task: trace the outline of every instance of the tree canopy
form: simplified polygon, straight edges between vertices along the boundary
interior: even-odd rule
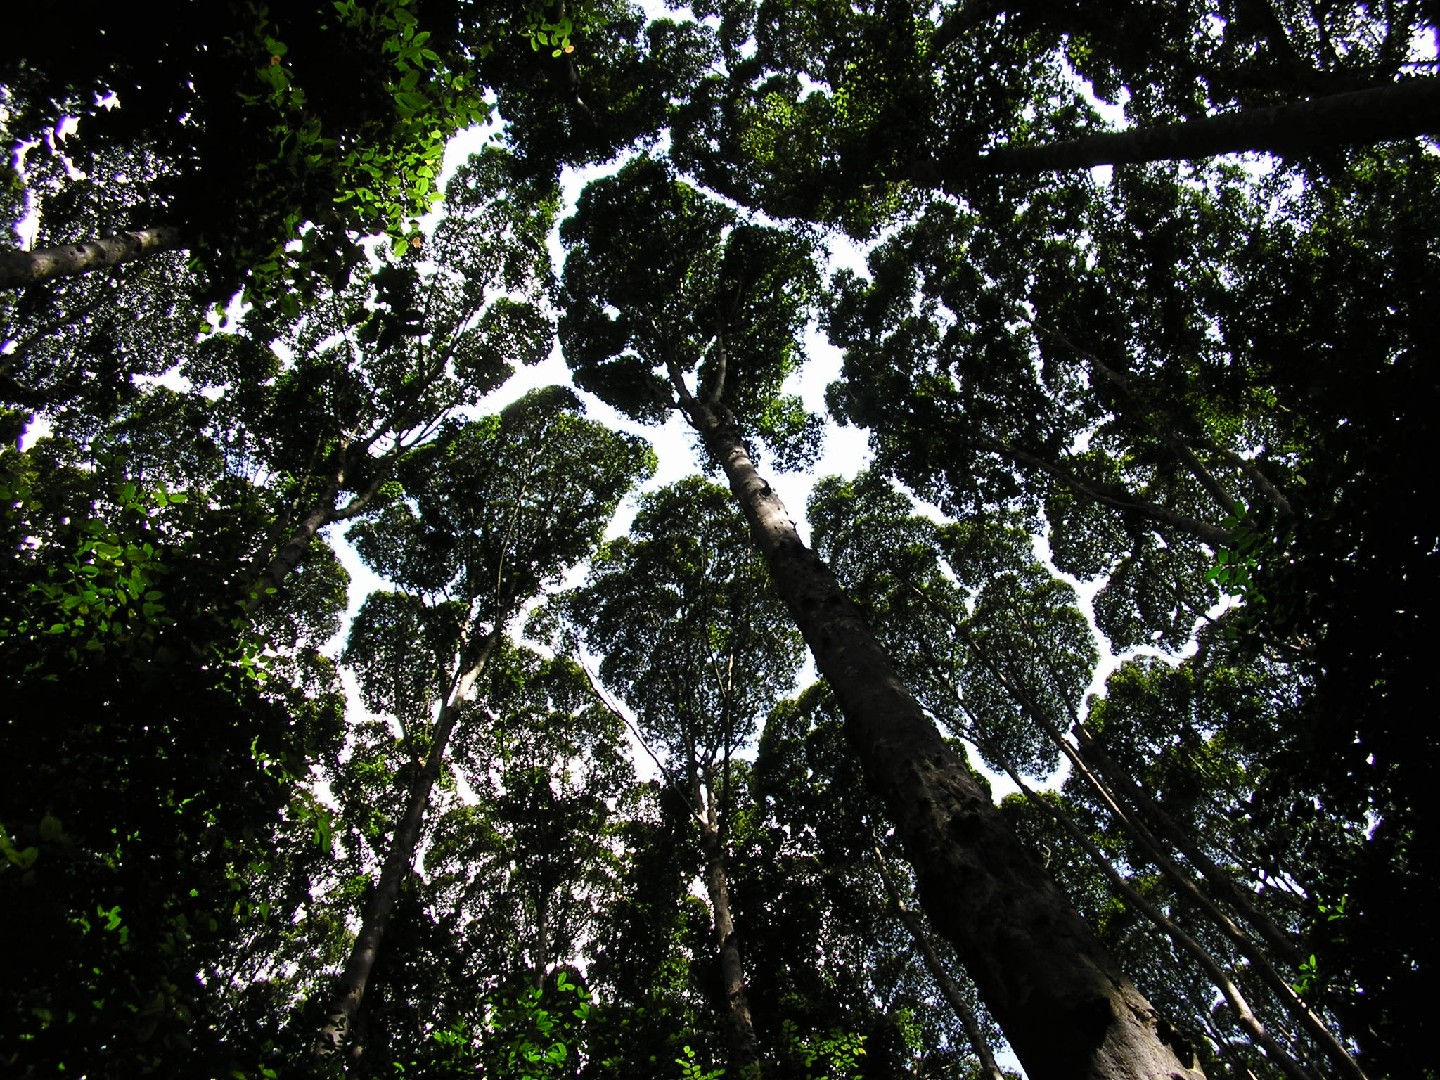
[[[1095,3],[695,0],[664,10],[620,0],[308,0],[290,5],[36,6],[0,46],[0,522],[9,544],[0,566],[0,905],[11,928],[0,991],[0,1072],[18,1077],[473,1076],[530,1080],[958,1080],[975,1077],[1434,1077],[1425,989],[1440,973],[1434,669],[1423,645],[1440,614],[1440,522],[1426,472],[1439,414],[1440,169],[1436,2],[1114,0]],[[863,429],[872,459],[814,481],[807,506],[780,497],[821,458],[828,424]],[[648,442],[675,415],[692,446]],[[445,167],[446,144],[463,133],[476,152]]]

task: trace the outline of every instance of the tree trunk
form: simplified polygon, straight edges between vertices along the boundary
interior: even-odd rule
[[[1440,77],[1415,77],[1392,84],[1273,107],[1247,110],[1156,127],[1100,134],[1048,145],[1000,147],[979,158],[978,169],[986,173],[1027,174],[1167,160],[1192,160],[1219,155],[1250,152],[1295,156],[1332,147],[1375,143],[1440,132]],[[951,167],[973,172],[977,165],[953,160]]]
[[[247,598],[247,607],[252,612],[265,605],[269,598],[278,592],[284,581],[295,569],[319,530],[331,522],[335,513],[335,501],[343,480],[342,472],[327,482],[320,496],[303,517],[290,537],[258,577]]]
[[[729,1054],[729,1074],[743,1080],[760,1080],[760,1057],[745,985],[743,966],[731,912],[724,846],[720,835],[713,792],[707,785],[707,796],[704,800],[705,816],[700,820],[702,849],[706,862],[705,882],[712,913],[720,972],[726,1035]],[[699,783],[692,785],[692,793],[699,803]]]
[[[326,483],[320,494],[297,525],[289,538],[258,577],[246,601],[247,609],[252,613],[264,606],[296,568],[320,529],[330,524],[356,517],[370,503],[388,474],[385,470],[379,471],[365,489],[352,497],[343,508],[337,508],[336,501],[350,468],[351,453],[347,451],[344,465]],[[363,449],[358,456],[363,460]]]
[[[161,226],[120,233],[94,241],[65,245],[37,251],[11,251],[0,253],[0,288],[18,288],[63,276],[77,275],[93,270],[116,266],[148,254],[181,249],[189,245],[189,237],[178,227]]]
[[[1282,961],[1296,967],[1304,960],[1304,951],[1255,905],[1253,897],[1216,864],[1191,836],[1100,747],[1089,730],[1078,722],[1071,729],[1077,740],[1079,758],[1099,774],[1091,783],[1099,789],[1101,776],[1137,809],[1150,827],[1154,829],[1199,870],[1213,891],[1233,906],[1244,920],[1274,949]]]
[[[906,905],[890,874],[883,854],[877,842],[873,847],[877,859],[881,877],[893,907],[920,954],[926,968],[964,1029],[980,1064],[980,1080],[1005,1080],[987,1041],[974,1012],[932,945],[918,916]]]
[[[549,941],[549,902],[548,893],[537,899],[535,942],[532,952],[531,983],[534,989],[538,991],[543,990],[545,979],[548,973]]]
[[[869,784],[886,805],[917,873],[922,904],[933,926],[951,941],[1032,1080],[1198,1077],[1200,1071],[1181,1062],[1192,1057],[1146,999],[1136,990],[1048,876],[1018,842],[956,752],[944,740],[897,675],[886,653],[827,567],[804,545],[779,500],[758,474],[732,420],[691,397],[684,407],[711,455],[723,468],[776,584],[845,714],[847,736],[863,763]]]
[[[403,814],[395,830],[375,888],[366,907],[361,926],[340,979],[340,983],[327,1009],[325,1022],[312,1049],[313,1058],[326,1059],[342,1051],[351,1032],[389,920],[397,902],[400,887],[412,864],[430,794],[441,769],[446,745],[460,714],[463,702],[496,649],[502,633],[498,625],[488,635],[474,662],[458,679],[437,720],[428,757],[412,783]]]

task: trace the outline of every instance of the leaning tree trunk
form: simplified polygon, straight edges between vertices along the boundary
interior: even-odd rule
[[[1001,147],[982,156],[979,161],[951,162],[952,168],[990,173],[1027,174],[1166,160],[1194,160],[1218,155],[1249,152],[1294,156],[1338,146],[1369,144],[1440,132],[1440,77],[1418,77],[1387,85],[1268,108],[1252,109],[1155,127],[1099,134],[1047,145]]]
[[[473,663],[458,679],[437,720],[428,757],[409,788],[406,807],[394,833],[375,888],[366,907],[361,926],[335,992],[326,1011],[325,1022],[312,1049],[312,1058],[327,1059],[340,1052],[350,1037],[386,929],[398,899],[399,890],[412,865],[431,792],[441,770],[445,748],[459,718],[463,702],[496,649],[502,633],[498,626],[487,635]]]
[[[868,783],[887,806],[917,874],[923,908],[937,930],[950,940],[1032,1080],[1200,1077],[1178,1037],[1128,979],[1038,863],[1026,852],[954,749],[947,744],[906,687],[858,609],[845,596],[828,567],[804,545],[779,499],[757,472],[733,421],[711,398],[701,402],[686,393],[685,410],[714,460],[721,464],[775,583],[845,714],[847,736],[864,765]]]
[[[63,276],[71,276],[118,265],[151,254],[188,247],[189,237],[180,229],[169,225],[120,233],[98,240],[33,251],[9,251],[0,253],[0,288],[18,288]]]
[[[335,518],[335,504],[343,478],[343,473],[339,473],[327,482],[316,500],[302,517],[289,538],[258,576],[247,597],[246,606],[252,613],[264,606],[271,597],[278,593],[285,580],[295,570],[319,531]]]

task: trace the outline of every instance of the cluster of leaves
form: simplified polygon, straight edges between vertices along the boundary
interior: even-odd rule
[[[128,482],[96,490],[92,476],[66,460],[63,446],[41,446],[28,453],[6,452],[4,520],[11,553],[4,567],[3,683],[9,704],[2,745],[8,767],[0,819],[6,831],[6,863],[0,877],[6,908],[30,929],[8,952],[14,979],[6,982],[7,1072],[41,1076],[58,1066],[108,1076],[170,1060],[219,1069],[227,1051],[209,1032],[213,1006],[197,980],[202,965],[224,954],[228,928],[248,917],[247,884],[265,869],[262,852],[308,756],[339,723],[334,702],[297,696],[282,675],[266,673],[239,621],[223,615],[231,600],[202,539],[229,508]]]
[[[926,711],[1018,786],[1072,764],[1061,791],[1012,798],[1006,814],[1215,1075],[1260,1073],[1322,1051],[1285,1016],[1290,985],[1383,1075],[1413,1072],[1435,969],[1432,669],[1419,653],[1437,603],[1435,503],[1416,469],[1435,443],[1434,310],[1440,173],[1432,147],[1403,142],[1262,165],[1153,164],[1031,178],[1003,155],[1099,128],[1076,75],[1143,125],[1405,82],[1412,37],[1435,26],[1435,4],[957,4],[693,3],[690,18],[650,20],[624,1],[316,0],[287,7],[170,2],[143,13],[44,8],[27,54],[0,59],[6,141],[37,140],[0,178],[7,221],[37,208],[43,245],[161,221],[183,225],[196,264],[170,257],[4,299],[0,389],[7,403],[44,413],[54,437],[0,456],[0,684],[11,712],[0,729],[0,899],[28,929],[3,990],[3,1065],[12,1073],[272,1075],[300,1060],[408,802],[427,808],[348,1049],[351,1072],[553,1077],[682,1075],[961,1076],[992,1030],[961,984],[941,1008],[881,810],[867,799],[824,686],[785,703],[800,649],[724,491],[696,478],[644,497],[630,534],[601,547],[587,583],[531,623],[558,651],[543,658],[506,637],[516,613],[594,551],[619,498],[655,464],[639,440],[603,430],[559,387],[477,420],[470,412],[515,369],[550,354],[552,300],[575,383],[640,423],[708,415],[753,437],[782,469],[813,462],[820,422],[785,392],[813,309],[844,359],[831,410],[871,432],[875,472],[820,483],[810,509],[817,548],[856,598]],[[354,547],[390,584],[360,607],[345,654],[368,710],[343,730],[334,665],[319,649],[336,628],[347,582],[320,531],[352,518]],[[489,90],[514,155],[482,154],[451,181],[442,222],[423,238],[447,138],[490,117]],[[1072,590],[1035,551],[1042,531],[1054,569],[1095,582],[1094,623],[1117,651],[1199,648],[1189,659],[1131,654],[1080,722],[1097,646]],[[599,163],[640,142],[652,150],[587,188],[560,234],[570,253],[557,291],[547,251],[562,166]],[[1177,945],[1182,932],[1233,978],[1281,1043],[1239,1037]],[[1186,874],[1276,931],[1281,985],[1196,900]],[[866,272],[819,279],[815,233],[779,217],[873,239]],[[253,306],[234,331],[194,338],[202,302],[226,299],[247,274]],[[655,755],[661,779],[638,785],[625,751],[627,722]],[[579,643],[597,651],[610,706],[587,676]],[[919,516],[895,479],[938,506],[945,521]],[[372,259],[356,241],[369,232],[390,240]]]

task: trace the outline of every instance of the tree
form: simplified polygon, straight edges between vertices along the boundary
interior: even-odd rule
[[[9,54],[0,63],[0,84],[7,88],[7,142],[41,139],[37,153],[62,154],[85,171],[97,156],[123,148],[149,183],[140,207],[112,206],[111,214],[141,213],[142,220],[120,220],[119,229],[165,230],[95,243],[112,261],[167,247],[189,246],[210,268],[212,299],[227,300],[244,274],[253,273],[263,292],[294,271],[301,287],[312,287],[314,275],[342,277],[360,258],[345,233],[385,232],[402,241],[414,230],[410,220],[429,209],[446,137],[485,118],[484,87],[466,73],[474,15],[461,3],[426,4],[418,17],[415,0],[389,0],[375,5],[305,3],[277,14],[235,1],[202,12],[183,2],[123,15],[101,5],[66,13],[36,10],[23,55]],[[84,260],[7,255],[0,281],[11,286],[88,268]],[[518,3],[487,18],[479,37],[501,36],[526,7]],[[68,110],[79,118],[75,136],[62,149],[44,136]],[[312,228],[294,261],[283,250],[307,222]],[[40,213],[45,229],[64,224],[46,206]],[[98,104],[105,95],[115,95],[117,108]],[[49,196],[44,180],[32,197]]]
[[[828,315],[827,332],[847,351],[844,377],[830,392],[840,414],[873,428],[881,466],[958,518],[1004,500],[1048,520],[1058,566],[1083,578],[1109,569],[1109,581],[1096,603],[1098,623],[1119,649],[1150,638],[1176,648],[1211,603],[1208,551],[1234,542],[1237,518],[1282,530],[1294,511],[1284,449],[1298,436],[1288,417],[1263,408],[1260,391],[1208,329],[1241,311],[1244,293],[1221,282],[1248,238],[1264,231],[1261,205],[1232,186],[1211,194],[1158,173],[1124,174],[1102,191],[1085,182],[1058,186],[1020,206],[1005,200],[971,213],[940,203],[872,255],[872,280],[839,276]],[[980,241],[1007,219],[1004,249]],[[959,441],[970,450],[961,456],[946,452]],[[918,310],[908,310],[916,289],[923,298]],[[897,401],[912,402],[913,412],[894,409]],[[1226,173],[1197,176],[1218,184]]]
[[[764,408],[791,362],[804,309],[805,252],[783,233],[744,225],[723,236],[726,214],[654,163],[641,160],[583,194],[577,215],[561,227],[570,249],[563,278],[568,304],[561,325],[562,344],[579,384],[607,392],[608,401],[640,418],[679,408],[728,479],[775,584],[842,705],[852,746],[865,763],[867,779],[886,804],[918,873],[926,912],[957,949],[1026,1069],[1036,1075],[1103,1075],[1108,1068],[1184,1072],[1158,1018],[1087,930],[1054,885],[1002,824],[991,803],[900,681],[888,657],[824,564],[801,542],[779,499],[757,473],[735,419],[738,410],[763,417],[756,427],[772,439]]]
[[[600,677],[632,707],[641,737],[661,750],[668,782],[677,786],[699,839],[721,981],[720,1006],[727,1037],[730,1070],[741,1077],[759,1077],[761,1056],[746,990],[744,967],[732,905],[731,834],[744,805],[743,768],[736,756],[751,740],[761,718],[789,685],[799,661],[799,643],[767,581],[725,490],[694,478],[645,497],[627,540],[609,543],[593,566],[587,587],[566,602],[588,645],[602,655]]]
[[[289,482],[291,505],[265,565],[255,573],[256,603],[280,588],[322,527],[362,515],[408,453],[431,438],[457,408],[475,405],[513,373],[516,363],[533,364],[546,356],[553,340],[553,325],[541,307],[551,292],[552,276],[542,237],[554,222],[555,197],[545,186],[514,181],[508,156],[491,149],[462,165],[448,183],[446,212],[421,252],[415,248],[313,306],[298,320],[277,320],[261,309],[247,314],[238,336],[213,335],[195,348],[180,371],[201,387],[225,390],[222,440],[233,445],[237,438],[254,466]],[[282,368],[277,353],[295,358]]]
[[[601,926],[617,897],[627,854],[620,832],[639,798],[625,748],[623,724],[597,700],[583,671],[563,658],[549,659],[508,641],[501,643],[477,683],[476,703],[449,741],[448,768],[434,788],[416,874],[406,877],[367,986],[362,1015],[364,1053],[346,1069],[352,1075],[391,1075],[400,1069],[449,1075],[482,1068],[552,1077],[573,1076],[586,1060],[591,1040],[586,1012],[595,1006],[592,984],[570,965]],[[415,766],[382,720],[354,731],[356,746],[348,762],[335,764],[332,791],[342,799],[341,820],[361,826],[343,842],[350,852],[383,845],[398,786]],[[324,900],[343,916],[353,902],[354,880],[370,885],[363,867],[335,865],[343,880],[324,884]],[[303,920],[317,931],[324,920],[312,905]]]
[[[1082,11],[1063,4],[1018,9],[1000,2],[949,4],[938,18],[902,2],[861,5],[751,3],[698,5],[697,14],[720,17],[721,65],[703,80],[675,116],[677,162],[715,190],[773,215],[836,224],[857,236],[873,235],[885,218],[911,203],[914,187],[968,199],[993,189],[1000,178],[1041,171],[1252,152],[1299,156],[1347,145],[1436,133],[1436,80],[1410,72],[1408,41],[1434,20],[1414,6],[1400,13],[1318,4],[1292,35],[1269,3],[1145,4],[1122,1]],[[1079,91],[1073,72],[1089,80],[1100,98],[1124,102],[1134,124],[1128,131],[1096,133],[1100,119]]]
[[[1429,438],[1429,420],[1413,409],[1431,393],[1412,368],[1429,337],[1416,303],[1434,276],[1428,259],[1402,239],[1434,214],[1434,174],[1428,157],[1403,150],[1369,152],[1323,187],[1287,189],[1297,174],[1278,173],[1238,189],[1238,177],[1194,170],[1184,185],[1153,171],[1121,174],[1100,195],[1115,211],[1087,227],[1085,241],[1061,242],[1074,190],[1059,186],[1010,217],[1005,239],[1027,253],[993,260],[984,216],[942,207],[874,256],[872,281],[841,280],[829,327],[853,363],[832,399],[872,428],[881,465],[958,518],[1007,499],[1044,516],[1057,566],[1081,577],[1104,579],[1095,603],[1097,623],[1118,649],[1153,643],[1177,648],[1205,615],[1217,584],[1248,603],[1244,629],[1230,627],[1264,662],[1292,665],[1307,737],[1353,758],[1324,781],[1332,756],[1291,758],[1298,786],[1339,784],[1322,798],[1331,813],[1357,824],[1373,814],[1396,823],[1396,832],[1371,834],[1383,846],[1409,847],[1421,793],[1407,786],[1418,774],[1372,748],[1392,739],[1389,720],[1429,692],[1425,664],[1397,664],[1416,597],[1432,587],[1424,537],[1434,530],[1430,507],[1392,467],[1394,447]],[[1375,944],[1370,1029],[1391,1031],[1371,1044],[1379,1060],[1393,1060],[1401,1028],[1380,1020],[1397,971],[1419,963],[1420,937]],[[1392,860],[1375,848],[1357,861],[1355,883],[1389,880],[1384,896],[1405,897],[1412,855]],[[1355,559],[1362,546],[1378,555],[1360,587]],[[1365,599],[1341,600],[1330,577],[1359,587]],[[1417,739],[1403,755],[1411,765],[1427,758],[1428,743]],[[1386,699],[1406,685],[1388,707],[1359,707],[1357,695]],[[1396,524],[1376,532],[1358,526],[1360,513]],[[1347,445],[1340,473],[1327,446],[1337,437]],[[1386,192],[1404,192],[1405,210],[1374,186],[1383,174]],[[1384,759],[1397,763],[1389,780],[1370,770]],[[1322,902],[1331,907],[1352,890],[1343,887]],[[1362,448],[1384,446],[1384,464]],[[1349,633],[1365,623],[1365,644]]]
[[[9,950],[4,995],[6,1071],[20,1077],[52,1075],[57,1068],[111,1078],[148,1070],[223,1072],[234,1059],[214,1028],[224,1012],[221,992],[201,975],[222,964],[253,919],[251,883],[272,872],[268,852],[282,843],[282,816],[304,805],[298,782],[311,758],[340,737],[339,697],[290,683],[283,665],[265,661],[243,622],[227,615],[233,535],[225,523],[247,517],[224,486],[176,491],[95,469],[57,438],[3,454],[3,513],[8,543],[0,627],[5,646],[0,673],[9,707],[0,737],[9,766],[0,805],[0,889],[6,908],[30,928]]]
[[[0,289],[21,287],[120,264],[156,252],[187,248],[209,271],[208,299],[225,302],[242,282],[254,299],[314,298],[322,282],[339,285],[365,260],[358,239],[382,232],[400,249],[418,237],[418,220],[434,204],[446,140],[489,119],[492,93],[530,179],[553,183],[562,165],[601,161],[661,128],[669,101],[698,79],[710,55],[704,32],[692,25],[664,21],[647,26],[639,7],[617,0],[552,5],[531,0],[479,4],[464,0],[310,1],[274,14],[235,0],[199,16],[187,3],[173,2],[124,19],[97,5],[84,13],[85,32],[77,35],[64,17],[46,11],[32,30],[24,56],[0,58],[0,85],[8,95],[5,135],[12,146],[32,142],[23,168],[7,175],[41,213],[41,250],[0,252]],[[74,185],[69,164],[100,175],[99,160],[119,150],[147,183],[138,201],[109,185],[99,195],[99,215],[81,224],[64,211]],[[66,111],[78,118],[76,132],[61,144],[54,135]]]
[[[369,565],[408,592],[373,594],[357,617],[347,655],[358,666],[368,707],[396,716],[414,766],[401,817],[395,822],[381,870],[314,1051],[322,1059],[340,1051],[350,1039],[385,929],[414,857],[431,790],[443,770],[447,743],[470,705],[471,694],[520,606],[590,551],[626,489],[652,467],[638,440],[614,434],[580,417],[575,400],[557,388],[531,394],[499,415],[458,429],[407,461],[400,477],[411,498],[393,502],[378,517],[355,526],[355,544]]]
[[[827,686],[819,681],[769,715],[756,760],[753,783],[763,814],[747,857],[749,894],[759,890],[766,910],[787,912],[784,922],[772,922],[764,954],[772,959],[767,980],[756,987],[798,1034],[815,1042],[840,1032],[864,1033],[863,1076],[883,1076],[905,1071],[921,1075],[970,1075],[976,1065],[993,1079],[991,1046],[1000,1036],[944,943],[933,942],[922,914],[914,909],[914,881],[904,865],[876,852],[890,844],[892,826],[879,801],[866,791],[860,765],[845,742],[843,719]]]
[[[332,633],[346,578],[315,530],[363,510],[389,566],[435,574],[455,553],[417,514],[460,408],[549,337],[545,319],[488,291],[495,339],[458,314],[431,323],[415,312],[468,286],[429,265],[443,243],[415,234],[449,114],[489,90],[529,186],[504,178],[506,208],[476,212],[444,266],[475,266],[492,212],[537,237],[563,165],[643,142],[740,205],[719,206],[644,160],[592,190],[572,222],[564,338],[578,380],[634,417],[659,421],[678,409],[725,464],[841,699],[888,809],[823,803],[856,789],[817,693],[772,711],[770,748],[752,770],[730,762],[731,825],[723,855],[735,922],[766,938],[744,984],[768,1072],[953,1076],[978,1068],[911,950],[868,841],[877,838],[901,903],[915,908],[896,839],[922,867],[915,885],[1038,1071],[1074,1073],[1064,1007],[1116,991],[1150,1021],[1035,870],[1013,860],[954,738],[927,731],[922,709],[1031,790],[1000,813],[1062,885],[1108,953],[1201,1054],[1205,1069],[1234,1075],[1315,1066],[1320,1034],[1291,1022],[1297,994],[1372,1076],[1425,1069],[1426,984],[1434,981],[1433,664],[1437,523],[1423,468],[1435,440],[1436,158],[1420,139],[1366,143],[1432,125],[1435,83],[1411,41],[1434,30],[1435,3],[709,3],[650,24],[625,4],[306,3],[280,14],[223,2],[208,22],[182,4],[26,39],[0,57],[6,135],[41,139],[0,169],[0,206],[8,222],[37,208],[42,248],[157,225],[196,226],[202,266],[173,251],[0,294],[0,396],[38,415],[4,414],[12,537],[0,598],[0,672],[19,705],[1,736],[14,792],[0,796],[0,890],[35,934],[18,943],[3,1045],[20,1073],[259,1075],[299,1060],[459,665],[448,604],[380,599],[367,614],[376,677],[415,716],[341,725]],[[547,755],[495,770],[483,755],[568,728],[576,670],[517,661],[544,704],[472,705],[431,790],[424,876],[405,872],[367,985],[369,1051],[356,1070],[694,1076],[717,1057],[708,909],[674,867],[702,863],[683,800],[671,786],[617,797],[614,819],[565,782]],[[830,224],[876,243],[868,273],[838,278],[823,306],[827,330],[847,355],[832,407],[869,430],[885,478],[902,480],[951,519],[921,522],[906,497],[875,476],[824,490],[821,555],[832,561],[891,658],[875,659],[848,607],[789,530],[748,455],[803,462],[819,424],[781,393],[819,290],[812,255]],[[1097,136],[1103,145],[1161,135],[1170,153],[1270,145],[1280,158],[1023,172],[1023,159]],[[1044,532],[1056,566],[1098,588],[1100,630],[1121,651],[1105,701],[1076,724],[1091,642],[1066,589],[1034,562],[1029,536]],[[1399,97],[1419,100],[1420,122],[1373,115],[1359,142],[1338,121],[1297,143],[1304,116]],[[203,310],[247,280],[253,307],[240,333],[195,341]],[[1063,998],[1078,956],[1101,983],[1027,1023],[1016,1001],[1031,978]],[[581,878],[597,848],[560,823],[602,836],[616,862],[583,883],[532,848],[569,851]],[[999,857],[956,866],[954,831],[995,838]],[[1217,128],[1269,122],[1269,141],[1182,143]],[[1045,934],[1008,933],[998,898],[1020,897]],[[391,258],[361,258],[357,232],[384,224]],[[1061,793],[1032,790],[1063,754],[1075,775]],[[236,621],[267,566],[285,585]],[[1125,110],[1123,128],[1106,131],[1089,95]],[[585,976],[557,952],[575,924]],[[467,862],[496,887],[458,892]],[[791,229],[759,228],[750,212],[796,220]],[[50,129],[63,112],[80,118],[73,137]],[[525,301],[544,294],[539,251]]]

